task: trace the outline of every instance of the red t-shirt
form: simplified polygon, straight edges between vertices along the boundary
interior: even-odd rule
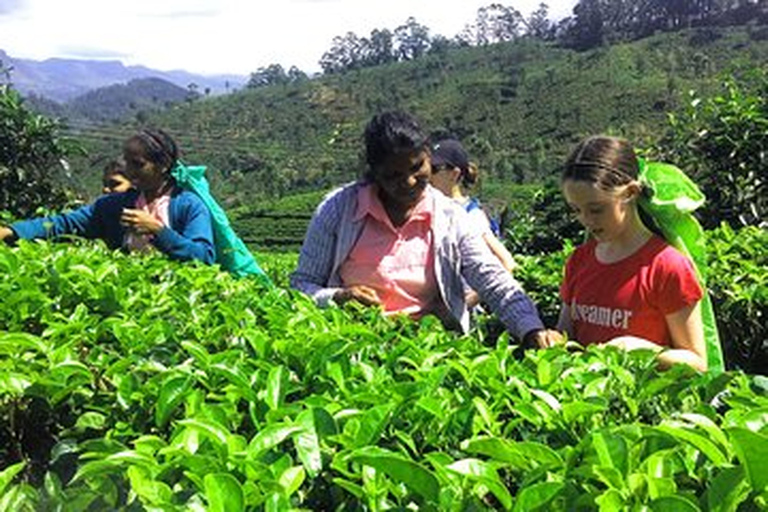
[[[569,306],[574,338],[583,344],[606,342],[617,336],[631,335],[643,338],[663,346],[670,346],[671,339],[665,316],[697,302],[703,297],[703,291],[696,278],[694,268],[688,259],[659,237],[654,236],[635,253],[619,261],[607,264],[599,262],[594,254],[597,243],[594,239],[577,248],[566,264],[565,275],[560,292],[563,302]]]

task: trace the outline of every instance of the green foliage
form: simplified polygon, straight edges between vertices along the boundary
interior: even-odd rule
[[[542,187],[530,188],[526,194],[526,189],[520,189],[522,194],[511,198],[502,221],[505,231],[504,242],[513,254],[537,255],[560,251],[567,244],[580,243],[584,238],[584,232],[567,206],[558,181],[550,180]]]
[[[400,508],[553,510],[687,507],[695,511],[761,507],[765,500],[768,392],[766,379],[732,372],[716,377],[698,374],[683,365],[658,373],[652,353],[626,353],[604,346],[571,353],[563,347],[519,354],[505,334],[489,345],[479,330],[466,337],[445,331],[436,319],[385,318],[373,309],[354,308],[318,310],[307,298],[287,290],[262,288],[256,281],[237,280],[209,266],[173,263],[159,256],[112,253],[102,246],[21,242],[17,248],[0,248],[0,506],[12,510],[87,509],[332,510]],[[565,252],[551,257],[525,257],[521,277],[552,297]],[[261,262],[277,284],[285,284],[296,255],[267,255]],[[736,255],[731,257],[730,281],[743,280]],[[720,253],[731,255],[735,242],[726,230]],[[764,242],[753,250],[765,252]]]
[[[141,123],[164,127],[179,140],[186,162],[208,165],[213,191],[227,207],[255,206],[258,201],[300,192],[327,190],[361,175],[361,132],[372,114],[383,109],[402,108],[417,113],[428,131],[460,137],[473,159],[478,162],[486,183],[540,183],[553,176],[574,143],[588,134],[609,132],[624,135],[641,146],[652,146],[666,125],[666,112],[676,108],[682,92],[694,88],[704,94],[717,88],[719,73],[740,66],[764,65],[768,51],[768,41],[750,40],[746,29],[732,29],[703,47],[690,45],[691,32],[664,34],[634,42],[579,53],[528,39],[479,47],[453,48],[445,52],[430,54],[413,61],[388,64],[281,86],[266,86],[176,106],[163,113],[151,114]],[[92,159],[116,155],[124,139],[136,125],[105,127],[98,138],[82,133]],[[82,160],[72,166],[93,182],[91,165]],[[480,197],[487,203],[494,197]]]
[[[725,221],[732,226],[753,225],[765,226],[768,215],[768,161],[765,150],[768,142],[768,70],[758,68],[737,80],[732,78],[726,80],[719,94],[709,97],[692,92],[685,109],[670,116],[668,139],[663,142],[668,160],[690,170],[708,199],[703,209],[702,218],[705,227],[714,227]]]
[[[709,277],[708,284],[712,294],[713,303],[726,359],[730,367],[740,368],[748,372],[765,374],[768,370],[768,274],[766,270],[768,266],[768,231],[753,226],[734,231],[725,224],[717,230],[709,232],[707,241]]]
[[[0,84],[0,210],[7,210],[19,216],[28,216],[39,206],[62,207],[68,198],[63,187],[66,177],[63,159],[75,152],[78,148],[60,136],[58,123],[33,113],[26,108],[20,95],[8,85]]]

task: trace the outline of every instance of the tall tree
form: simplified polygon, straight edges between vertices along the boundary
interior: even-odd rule
[[[26,217],[32,215],[37,207],[44,206],[55,209],[62,207],[67,199],[63,184],[69,181],[68,168],[65,158],[76,153],[82,153],[82,148],[63,138],[59,135],[60,125],[56,122],[36,114],[27,109],[20,94],[10,86],[8,82],[0,83],[0,153],[0,210],[7,210],[19,217]],[[9,77],[8,72],[0,61],[0,76]]]
[[[523,17],[519,11],[512,7],[495,3],[485,7],[481,7],[477,12],[476,29],[476,40],[478,45],[483,45],[514,40],[520,36],[523,23]]]
[[[246,86],[249,88],[255,88],[273,85],[284,84],[289,83],[289,78],[280,64],[272,64],[268,66],[259,68],[256,72],[252,73],[249,81]]]
[[[394,32],[394,36],[396,44],[396,54],[399,60],[412,60],[420,57],[428,51],[430,46],[429,28],[424,25],[419,24],[414,17],[409,17],[404,24],[396,28]]]
[[[320,65],[325,73],[333,73],[342,72],[351,69],[362,67],[364,60],[367,44],[366,40],[359,37],[353,32],[349,31],[345,36],[338,36],[334,37],[331,49],[324,53],[320,61]]]
[[[548,41],[554,39],[556,27],[549,19],[549,6],[544,3],[540,3],[538,7],[527,19],[523,21],[525,28],[525,35],[532,38]]]
[[[374,29],[367,40],[367,46],[364,59],[367,65],[375,66],[388,63],[395,60],[393,33],[387,29]]]

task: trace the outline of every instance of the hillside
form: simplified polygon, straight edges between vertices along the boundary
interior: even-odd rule
[[[41,96],[34,95],[27,97],[26,101],[32,109],[44,115],[63,119],[68,125],[88,128],[96,124],[111,123],[143,118],[151,111],[157,111],[167,108],[176,103],[195,98],[199,95],[160,78],[143,78],[131,80],[125,84],[117,84],[92,90],[64,103],[58,103]]]
[[[118,61],[105,61],[53,58],[42,61],[14,58],[0,49],[0,61],[13,68],[12,77],[15,88],[26,96],[33,95],[41,96],[62,103],[95,89],[142,78],[155,77],[171,82],[180,87],[186,88],[193,83],[202,94],[207,88],[213,94],[228,92],[240,87],[247,81],[247,77],[236,75],[227,75],[205,76],[180,70],[170,71],[160,71],[141,66],[126,66]]]
[[[652,144],[665,127],[667,113],[680,106],[690,88],[705,92],[717,86],[724,74],[767,64],[768,40],[751,40],[749,29],[717,29],[709,28],[659,35],[635,42],[605,47],[582,53],[533,42],[507,43],[478,48],[459,49],[413,61],[322,77],[299,84],[246,90],[224,97],[206,98],[149,116],[148,123],[166,128],[179,139],[188,161],[208,164],[214,189],[230,205],[247,204],[257,199],[326,188],[354,178],[360,169],[360,133],[372,112],[397,106],[417,113],[431,130],[459,135],[484,171],[488,182],[514,183],[538,181],[552,174],[574,142],[587,133],[610,132],[623,134],[642,144]],[[118,152],[122,139],[135,128],[132,124],[98,129],[70,130],[68,134],[86,141],[93,155]]]

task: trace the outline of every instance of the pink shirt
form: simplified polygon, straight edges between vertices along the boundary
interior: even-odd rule
[[[140,193],[135,204],[134,208],[140,210],[146,211],[165,226],[170,226],[169,213],[169,209],[171,197],[170,193],[162,195],[154,199],[151,203],[147,203],[145,195]],[[125,244],[128,249],[132,251],[144,251],[151,247],[151,235],[141,235],[128,231],[125,237]]]
[[[340,276],[344,286],[364,285],[375,289],[381,301],[385,313],[405,313],[417,316],[430,312],[439,297],[434,268],[433,240],[431,225],[434,209],[434,202],[429,189],[423,196],[404,225],[398,228],[393,226],[378,196],[378,186],[368,185],[359,189],[357,206],[354,219],[365,219],[362,232],[347,258],[340,267]]]

